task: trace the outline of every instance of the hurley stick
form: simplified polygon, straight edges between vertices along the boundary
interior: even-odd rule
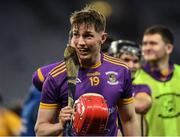
[[[76,81],[78,73],[79,68],[79,64],[75,49],[75,48],[71,47],[73,46],[68,45],[65,50],[64,52],[64,56],[66,67],[67,74],[68,90],[68,106],[73,107],[74,102],[74,98],[73,100],[75,94],[76,86]],[[71,134],[72,122],[68,121],[65,125],[66,133],[67,136],[71,136]]]

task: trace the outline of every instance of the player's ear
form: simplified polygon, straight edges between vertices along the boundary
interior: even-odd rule
[[[101,44],[102,44],[106,41],[107,35],[107,33],[103,32],[101,36]]]
[[[166,50],[168,54],[171,54],[173,50],[173,45],[168,43],[166,46]]]

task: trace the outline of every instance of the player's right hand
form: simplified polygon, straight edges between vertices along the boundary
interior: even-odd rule
[[[74,115],[74,113],[73,108],[72,108],[68,106],[65,107],[60,110],[59,117],[59,122],[60,122],[62,126],[64,126],[66,122],[72,119],[72,115]]]

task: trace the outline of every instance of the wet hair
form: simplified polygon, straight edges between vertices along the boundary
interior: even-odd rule
[[[106,24],[106,20],[105,16],[101,13],[92,8],[90,5],[87,5],[85,8],[79,11],[75,11],[74,14],[73,12],[70,18],[70,22],[72,27],[74,27],[74,26],[79,28],[80,25],[84,23],[88,26],[90,25],[94,25],[95,29],[95,31],[99,32],[104,31],[105,31]]]
[[[163,25],[156,25],[152,26],[146,29],[144,33],[144,35],[150,35],[157,34],[161,35],[163,40],[167,43],[173,44],[174,42],[174,38],[173,34],[169,28]]]

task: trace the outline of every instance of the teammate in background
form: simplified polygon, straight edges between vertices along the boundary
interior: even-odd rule
[[[131,81],[130,72],[126,66],[120,63],[120,61],[116,59],[106,55],[100,53],[101,48],[101,44],[106,40],[105,25],[105,19],[103,15],[94,10],[87,8],[83,9],[83,10],[73,13],[70,19],[71,21],[73,35],[72,38],[72,42],[75,48],[79,59],[80,65],[78,76],[79,81],[76,86],[75,101],[82,95],[86,93],[98,93],[104,96],[107,101],[108,106],[111,111],[107,125],[107,133],[103,135],[117,135],[116,115],[117,113],[115,109],[117,105],[122,118],[125,135],[138,135],[140,134],[135,116],[135,112],[133,104],[133,100],[131,90]],[[64,61],[61,61],[58,66],[53,69],[49,74],[44,82],[41,102],[37,121],[36,126],[36,135],[58,135],[64,132],[64,125],[66,121],[70,120],[73,113],[73,109],[67,106],[67,81],[66,70]],[[60,108],[59,123],[52,123],[53,118],[55,117]]]
[[[3,99],[1,95],[0,96],[0,136],[18,136],[20,131],[21,125],[21,121],[20,117],[13,112],[3,107]]]
[[[30,88],[30,90],[28,94],[27,98],[24,103],[22,110],[21,119],[22,117],[22,126],[20,136],[35,136],[35,132],[34,129],[37,117],[39,105],[40,103],[40,98],[41,94],[39,90],[37,89],[32,85]]]
[[[180,101],[180,86],[179,82],[180,78],[180,66],[175,64],[170,61],[170,56],[173,50],[174,37],[170,29],[165,26],[161,25],[156,25],[150,27],[145,30],[144,35],[142,41],[142,50],[145,62],[141,70],[138,75],[134,81],[134,83],[139,84],[146,84],[150,86],[152,92],[152,96],[153,102],[151,109],[147,112],[146,118],[148,122],[148,136],[180,136],[180,105],[179,107]]]
[[[138,44],[132,41],[126,40],[117,40],[119,41],[114,41],[112,42],[110,47],[109,48],[109,55],[113,56],[120,59],[120,60],[128,66],[131,71],[132,81],[135,77],[135,74],[138,74],[138,70],[140,69],[141,65],[141,52],[140,48]],[[142,116],[147,113],[148,110],[150,109],[152,101],[151,100],[151,93],[150,88],[146,85],[142,84],[138,84],[138,85],[133,84],[132,90],[134,98],[135,98],[135,109],[137,114],[141,114],[138,116],[139,123],[142,124],[141,117]],[[143,136],[146,135],[145,130],[146,127],[141,127],[141,133]],[[143,124],[145,124],[144,122]]]

